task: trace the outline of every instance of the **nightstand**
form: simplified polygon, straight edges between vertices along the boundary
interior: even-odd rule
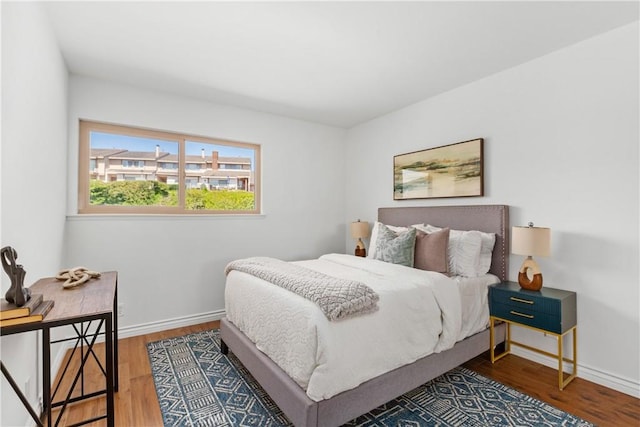
[[[490,325],[490,343],[491,363],[495,362],[511,352],[511,344],[548,356],[552,357],[558,361],[558,382],[560,391],[577,376],[577,344],[576,293],[552,288],[544,287],[538,291],[530,291],[520,288],[519,284],[514,282],[503,282],[489,287]],[[551,353],[511,340],[510,327],[512,323],[556,337],[558,349],[557,354]],[[507,323],[505,345],[505,351],[499,355],[495,355],[495,348],[494,325],[497,320]],[[563,337],[570,332],[573,336],[573,359],[564,358],[563,349]],[[566,379],[563,372],[563,365],[564,361],[571,362],[573,366],[572,372]]]

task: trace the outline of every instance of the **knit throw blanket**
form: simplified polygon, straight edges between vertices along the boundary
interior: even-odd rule
[[[313,302],[318,305],[327,318],[332,321],[376,311],[379,297],[372,289],[363,283],[334,277],[297,265],[273,258],[263,257],[254,257],[234,261],[228,264],[225,269],[225,276],[232,270],[240,271],[267,281],[297,294]]]

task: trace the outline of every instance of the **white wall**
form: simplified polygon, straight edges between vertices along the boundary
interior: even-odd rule
[[[639,325],[639,200],[638,183],[639,107],[638,26],[637,22],[522,65],[395,112],[349,130],[346,143],[347,161],[358,166],[346,170],[347,195],[346,222],[359,218],[374,222],[378,206],[469,204],[509,204],[512,225],[524,225],[529,221],[552,228],[552,257],[538,259],[547,286],[576,291],[578,295],[578,334],[579,376],[640,396]],[[485,198],[424,200],[397,202],[392,201],[392,157],[398,154],[476,138],[485,137]],[[519,329],[515,337],[555,352],[555,339]],[[511,256],[510,275],[514,281],[523,257]],[[530,358],[535,353],[520,351]]]
[[[67,121],[67,71],[54,39],[50,25],[41,5],[34,3],[12,3],[2,2],[2,113],[1,172],[1,246],[13,246],[19,254],[18,262],[24,265],[26,272],[25,285],[29,286],[38,278],[55,274],[61,266],[66,201]],[[40,386],[38,357],[39,349],[37,332],[1,338],[1,358],[20,387],[25,387],[25,382],[30,378],[30,386],[26,393],[32,404],[37,403]],[[1,385],[1,409],[0,424],[4,426],[25,425],[32,422],[3,375]],[[1,271],[2,295],[8,290],[10,283],[5,273]]]
[[[124,304],[125,315],[120,320],[120,327],[137,326],[200,314],[219,315],[224,308],[224,266],[233,259],[252,256],[272,256],[289,260],[316,257],[323,253],[344,251],[344,173],[343,146],[344,130],[160,93],[73,75],[70,80],[69,135],[69,195],[65,262],[67,266],[84,265],[97,270],[117,270],[119,274],[119,301]],[[110,216],[84,217],[73,216],[77,210],[77,176],[78,122],[81,118],[262,144],[262,204],[264,215],[257,217],[168,216],[114,217]]]

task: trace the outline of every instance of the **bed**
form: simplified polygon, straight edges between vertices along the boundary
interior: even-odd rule
[[[253,343],[245,333],[227,318],[222,318],[220,327],[222,352],[231,350],[251,373],[295,426],[335,426],[340,425],[428,381],[473,358],[489,349],[489,331],[485,329],[458,342],[450,349],[434,353],[375,376],[354,387],[325,398],[311,398],[300,384],[300,378],[293,378]],[[426,223],[461,230],[478,230],[496,235],[489,272],[502,280],[506,280],[508,275],[508,205],[478,205],[467,206],[380,208],[378,212],[378,221],[387,224],[402,226]],[[496,334],[496,343],[504,340],[504,328],[499,328]]]

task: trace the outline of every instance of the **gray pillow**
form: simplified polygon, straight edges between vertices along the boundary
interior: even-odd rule
[[[426,233],[418,229],[416,236],[415,251],[414,267],[418,269],[443,273],[448,275],[448,256],[449,228],[445,228],[431,233]]]
[[[376,241],[376,249],[374,259],[396,264],[404,265],[412,268],[414,264],[414,259],[416,232],[416,228],[411,228],[407,231],[396,233],[384,225],[380,224]]]

